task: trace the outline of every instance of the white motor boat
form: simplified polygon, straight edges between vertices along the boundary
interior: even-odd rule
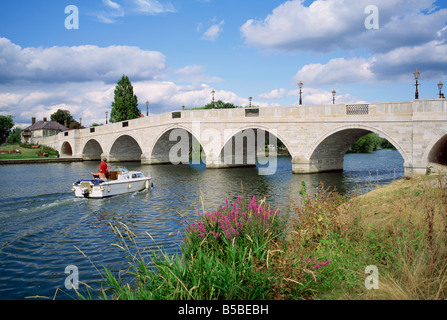
[[[75,193],[75,197],[96,198],[104,198],[122,194],[135,192],[147,189],[151,186],[151,177],[146,177],[141,171],[128,171],[124,166],[119,168],[112,168],[109,172],[109,178],[106,182],[100,179],[80,180],[74,183],[72,189]]]

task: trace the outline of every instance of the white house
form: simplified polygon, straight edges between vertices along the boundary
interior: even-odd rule
[[[46,137],[58,134],[60,132],[66,131],[69,129],[55,121],[47,121],[47,117],[42,119],[44,120],[36,122],[36,118],[32,117],[32,125],[26,128],[22,132],[22,140],[25,142],[32,142],[34,138],[39,138]]]

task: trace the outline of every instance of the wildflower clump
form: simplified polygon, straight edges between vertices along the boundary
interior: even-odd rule
[[[249,201],[245,200],[239,195],[236,201],[231,204],[226,197],[225,204],[220,206],[213,212],[207,211],[202,213],[198,211],[199,221],[190,224],[185,220],[187,226],[185,231],[189,249],[206,246],[205,245],[218,248],[225,243],[232,244],[236,241],[248,242],[260,244],[267,242],[277,237],[278,233],[279,222],[278,215],[280,210],[273,210],[266,204],[265,199],[258,202],[255,196]]]

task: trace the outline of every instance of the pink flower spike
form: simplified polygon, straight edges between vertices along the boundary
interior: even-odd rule
[[[315,265],[315,269],[317,269],[321,266],[318,264],[317,264]]]

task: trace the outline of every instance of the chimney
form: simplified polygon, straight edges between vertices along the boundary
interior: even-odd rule
[[[47,122],[47,118],[45,116],[43,119],[44,122]]]
[[[33,126],[36,122],[36,117],[32,117],[32,124]]]

